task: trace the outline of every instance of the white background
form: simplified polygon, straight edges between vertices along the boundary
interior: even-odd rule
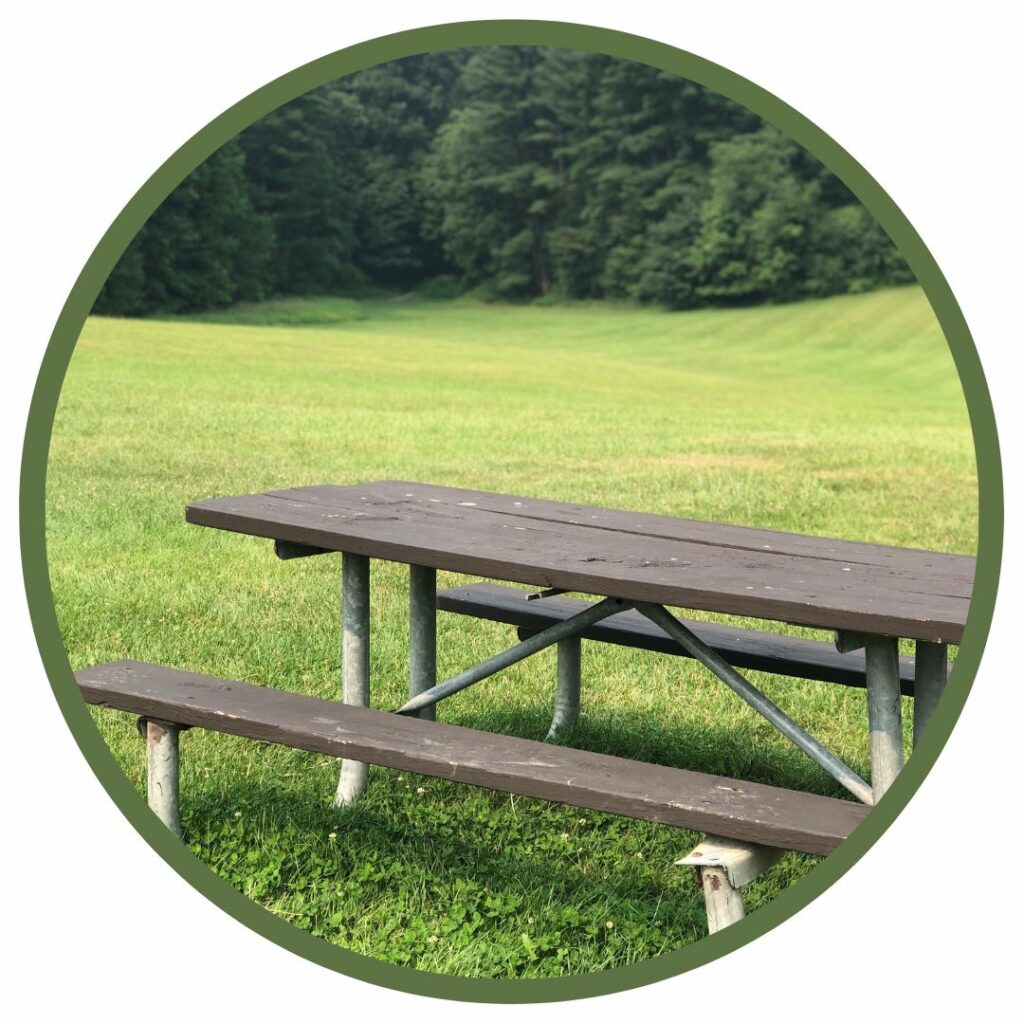
[[[4,733],[3,935],[7,938],[5,997],[24,1010],[121,1020],[208,1020],[227,1014],[257,1019],[416,1013],[419,1020],[550,1019],[572,1011],[563,1006],[483,1008],[391,993],[332,973],[280,950],[207,903],[147,848],[102,791],[65,728],[35,653],[21,586],[15,508],[20,445],[34,376],[58,311],[97,240],[136,189],[187,138],[233,102],[291,68],[338,48],[405,28],[482,17],[542,18],[601,25],[659,39],[720,62],[785,99],[827,131],[870,170],[920,231],[961,303],[984,362],[999,418],[1007,479],[1007,540],[1000,600],[991,640],[973,694],[945,753],[909,808],[862,862],[807,910],[756,943],[690,975],[589,1003],[585,1011],[596,1021],[661,1012],[675,1019],[712,1013],[769,1020],[889,1020],[912,1011],[937,1021],[970,1014],[1004,1019],[1015,977],[1020,874],[1009,832],[1021,803],[1018,779],[1021,688],[1016,652],[1022,603],[1020,539],[1013,528],[1020,497],[1018,352],[1020,345],[1020,97],[1014,73],[1019,35],[1007,4],[857,3],[618,4],[553,0],[485,5],[437,0],[432,5],[178,1],[172,3],[43,3],[8,9],[3,36],[5,155],[0,162],[3,248],[3,515]],[[154,909],[168,911],[156,930]]]

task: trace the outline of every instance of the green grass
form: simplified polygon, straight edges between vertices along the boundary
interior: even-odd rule
[[[405,478],[896,544],[972,552],[976,543],[976,471],[963,396],[939,329],[920,291],[910,288],[781,307],[674,314],[591,305],[540,308],[375,300],[361,302],[362,319],[329,328],[91,319],[80,338],[58,409],[48,480],[48,542],[55,603],[73,666],[130,656],[334,698],[338,692],[338,558],[278,562],[268,542],[184,525],[183,506],[201,497],[315,483]],[[182,737],[184,839],[204,861],[241,891],[293,924],[360,953],[430,971],[476,976],[547,976],[594,971],[656,956],[704,936],[703,903],[689,876],[671,865],[696,838],[665,828],[372,768],[367,798],[345,817],[330,810],[337,766],[329,759],[193,730]],[[828,777],[702,670],[680,659],[590,645],[585,649],[584,716],[569,742],[582,747],[842,796]],[[442,720],[539,739],[551,711],[555,657],[550,650],[442,704]],[[752,680],[862,773],[868,773],[863,692],[751,674]],[[374,563],[372,681],[377,706],[396,707],[406,685],[406,582],[400,567]],[[443,615],[439,625],[439,670],[445,677],[512,642],[510,628]],[[129,715],[95,711],[95,721],[131,780],[143,791],[144,752]],[[790,854],[749,889],[753,911],[812,869],[816,859]]]
[[[259,303],[240,303],[225,309],[193,314],[174,318],[199,322],[253,326],[331,326],[363,319],[366,315],[362,305],[357,299],[337,296],[312,296],[303,298],[281,298]]]

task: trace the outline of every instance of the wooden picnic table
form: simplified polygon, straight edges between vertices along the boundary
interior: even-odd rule
[[[185,513],[191,523],[321,548],[514,582],[836,630],[843,629],[950,644],[960,642],[971,596],[975,559],[969,556],[847,541],[417,483],[388,481],[346,486],[321,485],[194,502]]]
[[[343,553],[344,700],[369,703],[369,558],[389,560],[411,565],[411,702],[400,710],[429,714],[438,700],[543,647],[578,636],[580,629],[552,627],[538,635],[544,641],[510,659],[500,656],[439,685],[434,670],[436,569],[551,589],[597,595],[644,613],[697,657],[866,803],[879,799],[903,764],[897,639],[917,641],[916,701],[931,711],[946,682],[946,645],[961,641],[972,591],[975,559],[969,556],[848,541],[403,481],[385,481],[344,486],[320,485],[198,501],[186,507],[187,522],[275,540],[282,558],[333,551]],[[834,630],[841,650],[865,648],[872,764],[870,787],[799,728],[664,609],[665,605]],[[366,780],[354,767],[338,801],[349,802],[361,792]],[[603,601],[593,607],[585,626],[618,609]]]

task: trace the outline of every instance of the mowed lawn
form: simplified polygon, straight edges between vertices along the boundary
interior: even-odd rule
[[[602,305],[513,307],[456,302],[373,301],[334,325],[311,300],[312,326],[241,324],[90,319],[69,368],[55,426],[48,477],[48,550],[56,607],[73,667],[131,657],[332,698],[339,693],[339,557],[279,562],[270,542],[184,525],[183,508],[192,499],[308,484],[402,478],[955,552],[975,551],[977,490],[970,427],[953,363],[928,303],[915,287],[780,307],[675,314]],[[331,759],[192,730],[181,738],[185,843],[232,885],[296,926],[359,953],[429,971],[484,977],[549,976],[606,969],[681,948],[706,934],[702,899],[689,873],[671,865],[698,837],[680,831],[374,768],[367,798],[345,815],[330,808],[338,768]],[[635,758],[842,796],[837,785],[705,671],[682,659],[584,644],[584,713],[570,744]],[[441,720],[542,739],[551,714],[555,653],[549,650],[441,704]],[[751,679],[865,776],[868,770],[864,692],[751,674]],[[400,704],[406,681],[407,590],[403,567],[374,562],[372,686],[379,707]],[[440,615],[438,665],[443,678],[515,641],[511,628]],[[130,779],[144,794],[144,749],[129,715],[95,710],[94,719]],[[816,858],[790,854],[749,889],[752,912],[816,866]]]

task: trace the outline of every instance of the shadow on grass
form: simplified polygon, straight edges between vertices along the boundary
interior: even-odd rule
[[[330,806],[330,792],[317,793],[310,801],[297,794],[273,793],[267,798],[241,786],[192,802],[185,821],[186,838],[203,830],[205,820],[225,816],[226,806],[259,806],[257,831],[245,843],[261,851],[260,860],[272,861],[284,845],[289,853],[270,887],[251,892],[247,870],[214,861],[210,865],[237,889],[272,907],[314,863],[325,882],[329,878],[352,899],[374,906],[382,900],[398,900],[409,914],[429,913],[415,908],[469,900],[478,903],[488,894],[510,894],[518,901],[556,907],[570,906],[603,920],[612,906],[617,922],[633,921],[645,928],[658,918],[665,933],[677,937],[673,945],[684,945],[704,936],[704,900],[690,873],[674,867],[672,862],[700,841],[696,833],[594,812],[570,811],[573,823],[546,803],[518,797],[510,810],[508,796],[435,779],[428,799],[414,797],[379,772],[371,774],[371,793],[356,806],[340,814]],[[331,832],[338,838],[330,845],[331,869],[323,870],[322,839]],[[637,863],[632,849],[647,848],[646,861]],[[576,830],[571,844],[564,842],[562,828]],[[259,860],[251,865],[259,873]]]
[[[760,743],[750,731],[679,721],[666,724],[640,712],[588,715],[585,711],[575,728],[564,736],[560,745],[635,760],[836,797],[849,798],[845,790],[805,755],[782,738],[770,747]],[[549,716],[535,708],[505,708],[494,708],[481,716],[444,716],[450,723],[497,733],[533,739],[544,739],[550,722]]]
[[[579,922],[610,918],[660,949],[678,948],[704,936],[704,899],[689,875],[672,864],[702,838],[694,832],[392,770],[372,767],[368,792],[355,806],[341,813],[332,807],[336,760],[257,743],[260,774],[204,773],[182,792],[186,841],[230,884],[276,913],[297,915],[298,926],[346,946],[354,943],[352,921],[363,921],[360,943],[383,921],[433,920],[443,908],[458,905],[486,913],[491,900],[514,909],[501,911],[509,919],[493,925],[517,936],[528,913],[555,920],[554,929],[570,927],[558,914],[575,913]],[[582,722],[568,739],[574,747],[678,767],[730,775],[766,783],[832,792],[829,781],[793,765],[803,755],[782,750],[751,750],[750,737],[724,728],[667,727],[638,712]],[[528,738],[543,735],[549,723],[544,708],[497,708],[480,717],[460,716],[460,724]],[[760,882],[768,897],[809,869],[802,858]],[[580,943],[597,941],[581,933]]]
[[[577,821],[577,809],[525,797],[510,798],[504,793],[377,767],[372,770],[368,794],[352,808],[342,813],[331,807],[334,760],[291,750],[288,754],[298,760],[275,778],[275,767],[268,767],[258,781],[215,772],[209,783],[182,795],[188,823],[197,837],[210,824],[230,819],[238,808],[245,808],[247,818],[258,815],[260,831],[270,836],[290,832],[298,842],[304,832],[312,840],[336,833],[339,847],[382,843],[402,850],[402,857],[424,855],[425,862],[473,864],[481,876],[525,867],[517,857],[526,847],[565,853],[548,841],[554,825],[560,833],[567,820]],[[616,714],[614,721],[581,722],[565,741],[572,747],[653,763],[834,796],[845,794],[809,760],[805,768],[801,752],[781,749],[752,749],[749,736],[726,729],[680,725],[668,730],[640,714]],[[536,709],[494,709],[482,719],[459,721],[491,732],[528,737],[544,735],[549,721]],[[623,828],[652,829],[657,836],[670,827],[587,810],[583,812],[602,830],[616,834]],[[695,834],[678,829],[680,848],[695,838]],[[306,758],[316,758],[316,768],[306,773],[299,767]],[[508,857],[494,851],[509,843],[517,856]],[[543,884],[561,882],[562,872],[551,872]]]

